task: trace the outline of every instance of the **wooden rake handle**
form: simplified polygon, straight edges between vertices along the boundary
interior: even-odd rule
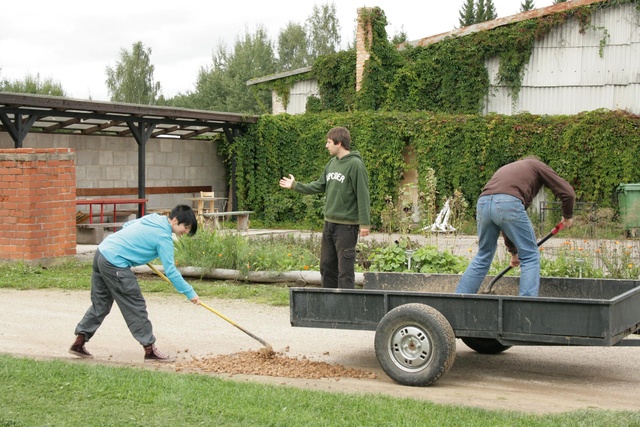
[[[264,346],[272,353],[272,346],[262,339],[258,337],[242,327],[232,320],[223,314],[204,303],[200,301],[200,305],[223,319],[242,331],[243,332],[259,342]],[[149,263],[146,265],[157,275],[170,284],[172,284],[170,280],[165,275],[152,265]]]

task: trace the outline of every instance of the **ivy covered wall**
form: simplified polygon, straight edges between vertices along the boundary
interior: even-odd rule
[[[305,115],[265,116],[231,147],[237,163],[238,206],[253,210],[266,222],[295,221],[322,222],[322,196],[304,196],[278,188],[279,178],[291,173],[302,182],[316,180],[329,158],[324,146],[327,132],[333,126],[346,126],[352,131],[352,148],[361,151],[369,173],[374,226],[379,225],[386,197],[396,198],[404,169],[403,151],[409,149],[416,154],[418,176],[425,176],[431,167],[435,172],[439,200],[459,190],[466,197],[470,211],[474,209],[477,197],[485,183],[500,166],[531,154],[537,155],[574,186],[579,201],[596,203],[601,207],[616,207],[616,187],[621,183],[640,182],[640,168],[636,167],[640,152],[640,118],[627,112],[598,110],[571,116],[538,116],[524,113],[512,116],[479,114],[490,91],[490,82],[485,64],[488,58],[500,58],[499,79],[517,98],[524,68],[529,60],[534,42],[571,18],[579,21],[579,32],[590,28],[594,11],[624,4],[640,5],[640,0],[611,0],[460,37],[453,37],[425,47],[411,47],[400,51],[387,40],[385,12],[376,7],[359,17],[371,26],[370,58],[365,65],[361,91],[355,92],[355,50],[318,58],[310,74],[319,80],[320,99],[311,98]]]
[[[366,29],[367,50],[370,55],[364,67],[361,89],[356,93],[355,75],[357,56],[355,49],[319,57],[313,65],[310,72],[260,84],[255,87],[273,89],[286,101],[291,86],[301,79],[317,79],[321,98],[310,97],[307,107],[308,112],[371,110],[400,111],[425,111],[464,114],[481,113],[492,90],[492,84],[506,87],[514,102],[518,99],[526,66],[530,60],[535,42],[544,39],[551,31],[572,21],[577,23],[576,30],[580,35],[592,30],[601,36],[599,54],[602,58],[612,29],[594,25],[594,16],[600,11],[615,8],[633,11],[628,19],[637,23],[640,18],[640,0],[608,0],[557,12],[461,36],[451,36],[432,44],[416,47],[406,42],[401,49],[391,43],[386,32],[387,20],[383,10],[377,7],[365,9],[359,17],[359,25]],[[495,82],[491,82],[486,65],[489,60],[497,60],[499,64]]]
[[[461,190],[472,210],[484,184],[500,166],[529,154],[537,155],[574,186],[578,200],[597,203],[601,207],[616,207],[616,187],[621,183],[640,182],[640,117],[626,113],[600,110],[572,116],[542,116],[522,114],[512,116],[494,115],[484,116],[418,112],[407,113],[366,111],[350,113],[321,113],[317,114],[264,116],[231,146],[226,147],[236,158],[237,199],[239,208],[254,210],[259,218],[269,223],[295,221],[322,222],[322,196],[305,196],[279,188],[279,178],[291,174],[304,183],[318,178],[329,158],[325,145],[327,131],[333,126],[347,126],[352,133],[352,149],[361,151],[369,174],[374,226],[379,224],[385,196],[395,197],[405,166],[402,154],[406,146],[412,148],[416,154],[419,175],[426,174],[429,167],[435,171],[439,196],[451,196],[455,190]]]

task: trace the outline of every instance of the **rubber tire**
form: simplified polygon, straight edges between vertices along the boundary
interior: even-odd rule
[[[454,362],[456,354],[456,341],[454,331],[445,317],[438,310],[424,304],[412,303],[399,306],[392,310],[383,317],[377,326],[375,337],[375,348],[376,356],[381,367],[388,376],[399,384],[411,386],[428,386],[435,382],[450,369]]]
[[[463,343],[473,350],[479,353],[484,354],[498,354],[508,350],[512,346],[507,346],[500,343],[498,340],[489,338],[463,337],[461,339]]]

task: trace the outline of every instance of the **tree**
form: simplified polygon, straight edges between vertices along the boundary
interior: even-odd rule
[[[154,82],[153,72],[155,68],[150,62],[151,48],[145,49],[143,43],[139,41],[133,44],[131,53],[123,48],[120,53],[120,59],[114,68],[108,66],[106,69],[107,78],[106,82],[111,101],[116,102],[123,102],[150,105],[156,104],[158,95],[161,89],[160,82]]]
[[[309,59],[307,35],[303,26],[297,23],[289,22],[284,30],[281,31],[278,38],[278,59],[279,71],[287,71],[304,67],[309,65]]]
[[[306,20],[306,30],[307,34],[310,59],[311,64],[318,56],[336,53],[339,49],[341,40],[340,31],[340,27],[336,12],[336,8],[334,3],[328,4],[328,3],[319,7],[314,4],[312,15]]]
[[[535,9],[535,4],[534,0],[525,0],[521,3],[520,7],[520,11],[521,13]]]
[[[557,4],[562,3],[568,1],[566,0],[554,0],[553,4]]]
[[[486,21],[485,16],[486,10],[485,5],[485,1],[483,0],[477,0],[476,3],[475,8],[475,12],[474,23],[478,23]]]
[[[485,18],[481,21],[477,21],[480,22],[490,21],[498,18],[497,13],[494,3],[493,5],[493,0],[485,0],[484,3],[485,12],[483,18]]]
[[[395,33],[393,37],[391,39],[391,43],[394,45],[398,45],[400,44],[408,41],[408,37],[406,32],[402,28],[400,31]]]
[[[67,96],[60,83],[55,81],[52,78],[48,78],[41,80],[39,72],[35,77],[30,74],[26,74],[24,81],[15,80],[11,81],[5,79],[0,82],[0,91],[19,93],[36,94],[54,96]]]
[[[247,32],[236,40],[233,50],[228,50],[224,44],[220,44],[215,51],[212,64],[201,68],[195,85],[195,92],[180,94],[168,100],[158,100],[164,105],[219,111],[224,111],[251,114],[262,114],[271,112],[271,91],[262,86],[247,87],[246,81],[282,71],[287,71],[311,65],[318,56],[337,53],[341,40],[335,5],[326,4],[322,6],[314,6],[313,12],[303,25],[291,22],[279,34],[277,42],[277,59],[274,53],[274,44],[268,39],[266,30],[260,25],[253,34]],[[407,39],[405,34],[401,40]]]
[[[213,64],[209,67],[203,67],[200,69],[196,83],[196,89],[195,93],[184,95],[179,95],[172,99],[172,104],[176,106],[206,110],[217,111],[226,111],[226,102],[229,96],[230,88],[232,84],[231,79],[226,71],[226,66],[229,54],[228,55],[225,43],[220,43],[217,47],[217,51],[213,56]]]
[[[233,95],[229,99],[227,104],[229,112],[254,113],[271,113],[271,95],[269,91],[263,91],[255,94],[247,87],[246,82],[251,79],[266,76],[276,72],[276,61],[272,44],[264,27],[259,26],[253,34],[245,33],[244,37],[236,41],[234,48],[234,54],[229,59],[227,70],[233,83],[232,88]]]
[[[459,23],[460,27],[464,27],[475,24],[475,5],[474,0],[466,0],[459,12]]]
[[[276,59],[273,51],[273,47],[264,28],[260,25],[253,34],[247,32],[241,37],[237,38],[232,52],[229,52],[224,44],[219,44],[211,66],[201,68],[196,84],[196,92],[188,95],[181,95],[171,100],[171,105],[207,110],[231,112],[250,114],[263,114],[271,111],[271,93],[267,90],[261,90],[253,92],[247,87],[246,82],[254,78],[267,76],[276,72]]]
[[[497,18],[497,13],[492,0],[470,0],[466,0],[459,12],[459,21],[460,27],[464,27],[482,22],[489,21]]]

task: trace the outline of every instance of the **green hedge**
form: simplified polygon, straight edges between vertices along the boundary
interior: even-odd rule
[[[290,173],[303,182],[316,180],[329,158],[325,145],[327,131],[333,126],[347,126],[352,133],[352,148],[361,152],[369,173],[373,222],[378,227],[386,196],[397,197],[397,189],[405,167],[403,153],[406,148],[415,150],[419,176],[431,168],[435,170],[439,200],[459,189],[466,196],[470,211],[474,209],[477,196],[486,182],[499,167],[526,155],[536,154],[573,185],[580,201],[597,203],[599,207],[616,207],[616,187],[621,183],[640,182],[640,169],[637,165],[640,154],[640,117],[625,112],[599,110],[571,116],[505,115],[455,115],[420,112],[400,113],[373,111],[349,113],[324,113],[296,115],[265,115],[230,147],[221,147],[235,156],[238,208],[256,210],[256,216],[267,224],[290,221],[318,224],[322,221],[322,196],[306,196],[279,188],[279,178]]]

